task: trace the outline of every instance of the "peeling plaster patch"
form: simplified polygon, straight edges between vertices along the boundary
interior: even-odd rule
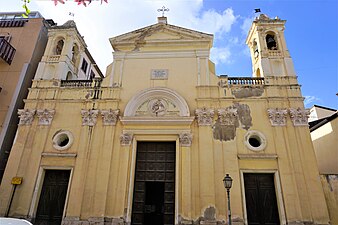
[[[235,108],[237,108],[237,112],[239,120],[243,129],[248,130],[252,125],[252,118],[250,114],[250,109],[248,105],[244,104],[235,103]]]
[[[210,221],[211,220],[215,220],[216,218],[216,211],[215,207],[211,206],[209,206],[209,207],[205,209],[204,214],[204,220]]]
[[[263,93],[264,92],[264,88],[262,87],[242,87],[234,89],[231,90],[233,95],[237,98],[244,98],[257,96],[261,96]]]
[[[235,119],[232,123],[222,124],[221,123],[219,117],[216,121],[212,128],[213,128],[213,135],[214,139],[222,141],[229,141],[234,140],[234,139],[236,135],[236,129],[239,127],[244,128],[242,129],[248,130],[252,125],[252,121],[251,112],[249,106],[246,104],[233,103],[235,104],[232,106],[227,107],[226,109],[236,109],[237,111]]]
[[[222,141],[229,141],[234,139],[236,135],[236,128],[238,128],[234,125],[221,125],[221,124],[218,118],[216,121],[216,122],[213,127],[213,135],[214,139],[216,139]]]

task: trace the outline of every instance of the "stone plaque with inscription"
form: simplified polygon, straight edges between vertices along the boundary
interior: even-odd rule
[[[163,80],[168,79],[168,69],[154,69],[152,70],[151,71],[151,79],[156,80]]]

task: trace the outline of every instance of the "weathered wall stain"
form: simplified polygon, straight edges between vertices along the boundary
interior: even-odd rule
[[[234,140],[234,139],[236,135],[236,130],[239,126],[244,129],[247,130],[252,126],[252,121],[251,112],[249,106],[246,104],[233,103],[235,104],[224,109],[221,109],[217,112],[219,113],[219,117],[216,121],[212,128],[213,128],[213,135],[214,139],[222,141],[227,141]]]
[[[232,94],[237,98],[245,98],[257,96],[261,96],[262,95],[264,91],[264,87],[239,87],[241,88],[236,88],[231,90]]]

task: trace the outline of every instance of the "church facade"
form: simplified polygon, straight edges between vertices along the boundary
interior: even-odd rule
[[[214,35],[207,34],[168,24],[165,17],[159,17],[158,23],[109,39],[114,51],[112,64],[108,66],[105,78],[88,80],[68,79],[69,69],[59,58],[54,60],[54,71],[49,63],[40,63],[23,110],[19,110],[20,122],[16,137],[0,189],[0,215],[29,218],[36,224],[97,224],[102,225],[115,224],[157,224],[228,224],[227,194],[222,181],[226,173],[234,179],[231,191],[231,224],[329,224],[329,218],[307,123],[308,111],[304,109],[303,99],[284,36],[284,21],[278,18],[272,19],[262,14],[253,22],[246,41],[251,51],[253,67],[253,77],[238,77],[216,76],[214,66],[209,57]],[[65,37],[65,57],[72,58],[74,42],[81,50],[82,40],[77,31],[61,26],[54,30],[56,36],[50,35],[43,59],[58,48],[58,37]],[[80,71],[70,71],[74,75]]]

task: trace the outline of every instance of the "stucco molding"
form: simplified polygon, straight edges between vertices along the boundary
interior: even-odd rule
[[[199,108],[195,110],[196,118],[197,118],[197,122],[199,126],[208,126],[212,125],[214,114],[214,110],[209,108],[203,107],[204,108]]]
[[[237,112],[237,108],[231,107],[226,107],[228,108],[224,108],[218,109],[218,118],[221,125],[235,125],[235,124],[237,117],[238,113]]]
[[[290,108],[289,110],[291,119],[293,123],[294,126],[309,126],[308,123],[308,117],[310,113],[311,112],[307,109],[295,108]]]
[[[110,125],[115,126],[117,122],[120,111],[121,110],[117,109],[114,110],[110,108],[111,109],[104,109],[100,111],[103,121],[103,125]]]
[[[180,145],[183,147],[190,147],[192,143],[193,134],[189,132],[185,132],[180,134],[179,133],[179,137]]]
[[[34,109],[18,109],[19,121],[19,125],[31,125],[34,119],[34,114],[35,116],[36,110]]]
[[[92,109],[86,110],[87,109],[82,109],[81,111],[82,121],[82,125],[85,126],[93,126],[95,125],[97,121],[97,117],[99,112],[99,110]]]
[[[37,113],[38,121],[38,125],[48,125],[46,126],[50,125],[53,119],[55,114],[55,110],[53,109],[38,109],[36,115]]]
[[[153,98],[160,99],[166,99],[173,103],[178,107],[179,111],[179,116],[184,117],[189,117],[190,113],[188,105],[184,98],[181,96],[175,91],[168,88],[161,87],[157,87],[155,88],[149,88],[141,91],[132,97],[126,106],[124,113],[124,117],[131,117],[136,115],[136,111],[140,106],[142,104],[148,100]]]
[[[283,109],[275,108],[271,108],[267,110],[269,119],[272,126],[284,126],[286,125],[287,109],[281,108]]]
[[[125,132],[123,132],[120,136],[120,142],[122,146],[127,146],[131,145],[133,137],[133,134]]]

